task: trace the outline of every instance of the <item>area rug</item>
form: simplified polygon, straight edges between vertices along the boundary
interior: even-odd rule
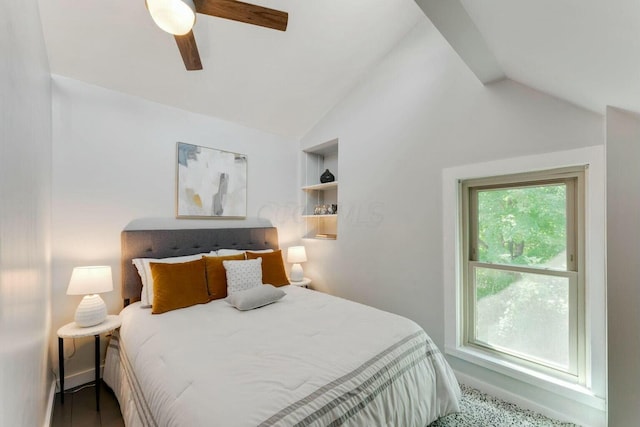
[[[529,410],[523,409],[515,405],[485,394],[475,389],[462,385],[461,412],[443,417],[428,426],[431,427],[476,427],[480,426],[503,427],[509,426],[528,427],[545,427],[550,426],[575,427],[576,425],[555,420]]]

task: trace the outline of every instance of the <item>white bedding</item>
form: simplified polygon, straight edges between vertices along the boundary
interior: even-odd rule
[[[417,324],[405,318],[321,293],[292,286],[281,287],[288,295],[276,303],[255,310],[240,312],[222,300],[156,315],[136,303],[123,309],[120,333],[108,348],[104,380],[116,391],[127,426],[256,426],[331,425],[424,427],[437,418],[458,410],[460,390],[453,374],[440,352]]]

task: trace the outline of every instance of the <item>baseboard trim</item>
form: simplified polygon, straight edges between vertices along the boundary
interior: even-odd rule
[[[43,424],[43,427],[52,427],[53,416],[55,397],[57,386],[57,381],[54,379],[51,383],[49,394],[47,407]]]
[[[78,372],[71,375],[65,376],[64,380],[65,384],[65,390],[67,390],[95,381],[95,372],[93,368]],[[100,365],[100,378],[102,378],[103,371],[104,369],[104,365]],[[60,390],[60,385],[58,380],[57,385],[57,390]]]

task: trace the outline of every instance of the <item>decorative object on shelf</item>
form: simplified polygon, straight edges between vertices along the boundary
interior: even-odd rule
[[[314,209],[314,215],[326,215],[327,213],[327,209],[326,205],[316,205]]]
[[[335,176],[328,170],[330,169],[326,169],[324,173],[320,176],[320,182],[323,183],[335,182]]]
[[[247,207],[247,159],[246,155],[178,142],[177,147],[177,175],[176,214],[178,218],[245,218]]]
[[[314,215],[333,215],[337,214],[338,205],[336,204],[325,204],[321,205],[316,205],[314,208]]]
[[[67,291],[67,295],[85,295],[76,310],[74,319],[77,325],[81,327],[90,327],[102,323],[105,319],[107,315],[107,310],[106,305],[102,299],[98,294],[113,291],[113,285],[111,266],[87,266],[85,267],[75,267],[71,276]]]
[[[288,248],[287,255],[287,262],[293,264],[290,274],[290,280],[293,282],[301,282],[304,278],[303,267],[299,264],[307,261],[305,246],[294,246]]]

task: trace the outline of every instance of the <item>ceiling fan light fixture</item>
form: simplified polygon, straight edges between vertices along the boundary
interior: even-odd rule
[[[158,27],[167,32],[174,35],[185,35],[191,30],[195,22],[196,12],[195,6],[192,0],[146,0],[147,8],[152,18]]]

